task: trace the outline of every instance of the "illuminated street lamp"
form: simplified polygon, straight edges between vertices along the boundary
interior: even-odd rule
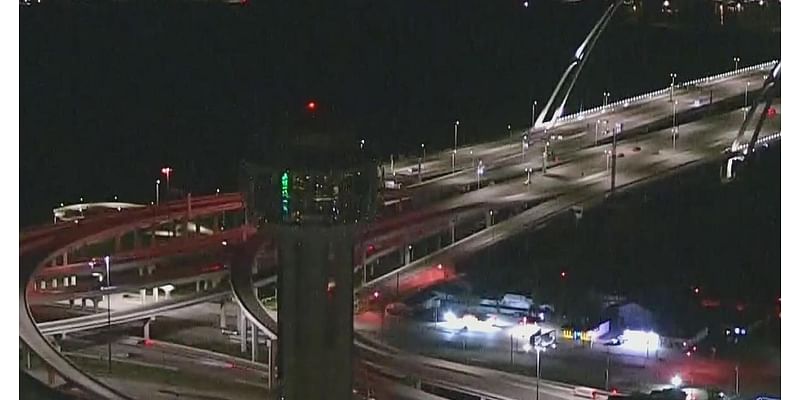
[[[509,124],[508,123],[507,128],[509,135],[510,140],[512,137],[511,125]]]
[[[160,179],[157,179],[155,183],[155,204],[158,205],[159,205],[159,196],[160,192],[159,188],[160,184]]]
[[[532,105],[531,124],[531,130],[532,132],[535,125],[535,118],[536,114],[535,113],[537,103],[538,102],[534,100]]]
[[[674,90],[675,80],[677,76],[677,74],[675,73],[670,73],[671,82],[670,87],[670,102],[674,101],[673,100]]]
[[[747,119],[746,118],[748,106],[748,96],[750,83],[751,82],[747,81],[745,87],[744,103],[743,118]]]
[[[606,91],[604,91],[603,94],[604,99],[603,102],[603,107],[604,109],[607,105],[609,96],[610,96],[610,93]]]
[[[453,147],[454,153],[457,151],[458,139],[458,126],[460,125],[460,121],[458,120],[456,120],[454,124],[454,149]]]
[[[677,388],[681,386],[683,382],[681,376],[676,374],[676,375],[673,376],[670,381],[671,385]]]
[[[738,71],[739,67],[740,58],[738,57],[734,57],[733,60],[735,64],[735,68],[734,71]]]
[[[107,290],[111,290],[110,263],[110,257],[105,255],[104,259],[106,268],[106,276],[105,274],[106,285],[103,287]],[[111,326],[111,292],[109,291],[106,296],[107,296],[107,325],[110,334]],[[111,372],[111,335],[109,335],[108,344],[107,364],[107,368],[109,375]]]
[[[460,121],[456,120],[454,124],[454,145],[452,153],[452,172],[455,173],[455,167],[457,150],[458,128]]]
[[[521,157],[523,163],[525,160],[525,151],[529,146],[528,139],[528,135],[524,134],[522,139],[521,148],[522,148],[521,153]]]
[[[673,104],[673,114],[672,141],[672,146],[674,150],[676,146],[676,140],[678,128],[677,127],[676,120],[676,116],[677,100],[676,100],[672,102]]]
[[[167,191],[169,191],[170,187],[170,180],[171,174],[174,170],[170,167],[164,167],[161,169],[161,173],[165,175],[166,179]]]
[[[476,171],[477,179],[478,189],[480,189],[481,178],[484,173],[484,166],[482,160],[478,160],[478,166]]]

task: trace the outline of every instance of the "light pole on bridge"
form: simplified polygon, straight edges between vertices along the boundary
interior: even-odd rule
[[[673,104],[673,118],[672,137],[672,141],[673,149],[675,149],[676,145],[676,140],[678,129],[676,121],[676,116],[677,100],[672,102]]]
[[[155,205],[157,206],[159,205],[160,185],[160,179],[157,179],[155,183]]]
[[[521,157],[523,164],[525,160],[525,150],[529,147],[528,140],[528,135],[524,134],[522,139],[521,148]]]
[[[735,64],[735,69],[733,70],[737,73],[739,68],[738,68],[740,60],[741,59],[737,56],[738,57],[734,57],[733,60]]]
[[[672,102],[673,101],[674,91],[675,80],[677,76],[677,74],[673,72],[674,73],[670,73],[671,82],[670,87],[670,102]]]
[[[608,99],[610,95],[610,92],[604,91],[603,94],[604,99],[603,102],[603,108],[607,107]]]
[[[109,335],[107,346],[107,370],[110,376],[111,372],[111,343],[112,339],[111,330],[111,291],[110,264],[110,257],[105,255],[104,259],[106,268],[106,273],[105,277],[106,283],[105,287],[108,291],[106,295],[107,297],[107,327]]]
[[[535,113],[537,102],[535,99],[532,104],[531,123],[531,132],[532,132],[535,126],[535,121],[536,113]]]
[[[171,174],[174,170],[172,168],[167,166],[168,167],[164,167],[161,169],[161,173],[165,175],[166,179],[166,190],[168,194],[171,188],[170,181]]]
[[[747,112],[748,106],[748,96],[750,83],[751,82],[747,81],[745,86],[744,105],[743,115],[743,119],[746,119]]]
[[[479,160],[478,163],[477,172],[476,170],[477,176],[477,184],[479,190],[480,188],[481,178],[484,172],[484,166],[482,160]]]
[[[455,173],[456,153],[457,153],[458,133],[458,127],[461,121],[457,120],[454,123],[454,145],[452,153],[452,172]]]

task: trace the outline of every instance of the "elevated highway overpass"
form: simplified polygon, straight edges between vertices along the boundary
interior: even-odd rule
[[[597,172],[578,178],[577,173],[585,167],[597,169],[607,145],[576,150],[573,157],[564,161],[562,165],[551,167],[550,174],[539,179],[541,183],[526,186],[512,177],[519,172],[512,165],[505,167],[512,178],[506,183],[484,188],[432,206],[445,217],[453,210],[474,213],[476,209],[544,200],[541,204],[517,216],[494,226],[390,274],[390,278],[413,281],[413,277],[426,263],[428,269],[435,260],[457,257],[452,248],[462,248],[465,254],[490,245],[521,230],[533,227],[547,217],[562,212],[575,204],[584,204],[602,197],[607,173]],[[27,282],[52,259],[81,244],[112,237],[134,227],[144,228],[173,219],[179,214],[189,212],[184,204],[165,204],[164,206],[107,214],[76,222],[63,223],[33,231],[24,232],[21,239],[21,282]],[[665,150],[647,157],[634,158],[628,165],[621,164],[620,185],[630,184],[681,166],[716,157],[730,140],[724,127],[727,122],[715,122],[711,124],[705,119],[682,127],[681,143],[688,137],[703,137],[686,149],[673,152]],[[113,398],[124,398],[117,393],[82,373],[64,359],[41,337],[41,333],[27,327],[23,330],[25,316],[32,322],[27,307],[24,287],[21,287],[20,338],[46,361],[73,383],[99,396]],[[192,205],[194,216],[241,209],[241,198],[237,195],[198,198]],[[668,133],[661,131],[641,138],[632,138],[622,146],[664,149]],[[276,328],[276,321],[271,322],[258,312],[254,304],[246,308],[251,309],[250,319],[261,322],[260,329],[267,331]],[[390,292],[384,276],[369,282],[365,289],[370,291],[376,288]],[[391,220],[382,227],[390,238],[395,227],[408,227]],[[428,218],[435,218],[436,214],[421,213],[418,217],[422,225],[429,224]],[[238,286],[243,288],[252,282],[250,269],[240,268],[247,274],[247,281],[241,280]],[[780,139],[778,134],[765,136],[762,143],[767,144]],[[143,252],[140,256],[143,260],[158,254]],[[514,219],[514,224],[501,225]],[[719,132],[703,136],[703,132]],[[491,231],[491,238],[487,237],[486,231]],[[238,292],[252,293],[251,289]]]

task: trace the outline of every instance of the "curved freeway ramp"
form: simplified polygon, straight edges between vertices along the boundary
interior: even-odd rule
[[[247,318],[253,323],[272,340],[278,339],[278,322],[271,318],[259,301],[253,289],[252,270],[251,268],[254,257],[265,243],[262,235],[257,235],[248,242],[245,247],[231,263],[230,272],[230,283],[234,298]]]
[[[30,281],[37,271],[58,255],[87,243],[116,235],[137,227],[163,222],[174,217],[176,213],[186,212],[186,202],[176,202],[157,207],[150,207],[143,209],[133,209],[123,212],[99,216],[76,223],[73,228],[52,230],[50,234],[37,235],[29,239],[23,237],[20,242],[19,285],[19,333],[20,341],[39,357],[48,366],[53,369],[70,384],[84,391],[91,397],[109,399],[129,399],[126,395],[108,386],[79,369],[52,346],[37,327],[29,308],[26,293]],[[243,203],[240,193],[201,197],[194,200],[192,206],[192,215],[197,216],[243,208]]]

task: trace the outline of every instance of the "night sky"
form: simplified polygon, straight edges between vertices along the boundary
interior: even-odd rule
[[[209,193],[216,188],[235,191],[238,160],[259,150],[257,143],[268,143],[271,134],[303,111],[306,101],[313,99],[340,122],[349,124],[383,155],[414,152],[422,141],[430,148],[451,146],[453,120],[461,119],[460,141],[472,142],[503,134],[507,123],[519,128],[529,123],[531,99],[546,100],[578,44],[601,14],[605,1],[586,1],[567,4],[544,0],[532,0],[529,9],[514,1],[399,1],[291,2],[252,1],[242,6],[188,2],[117,2],[97,5],[92,2],[49,2],[20,9],[20,225],[47,222],[51,207],[79,200],[108,200],[118,194],[123,201],[152,201],[154,182],[162,165],[174,166],[174,185],[196,193]],[[732,68],[731,58],[736,54],[745,66],[780,56],[780,35],[758,25],[771,11],[741,23],[730,15],[722,27],[708,2],[685,7],[681,18],[661,19],[651,2],[647,2],[639,18],[624,9],[601,42],[573,93],[570,110],[599,104],[603,90],[610,90],[613,99],[667,85],[671,70],[687,80]]]

